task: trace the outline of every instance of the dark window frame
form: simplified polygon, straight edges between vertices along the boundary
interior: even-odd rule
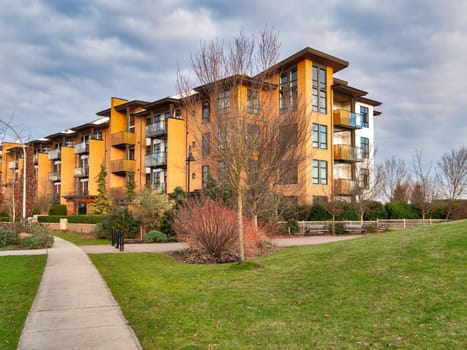
[[[328,101],[327,86],[327,74],[326,67],[318,65],[312,65],[312,112],[318,112],[322,114],[327,114],[327,105]]]

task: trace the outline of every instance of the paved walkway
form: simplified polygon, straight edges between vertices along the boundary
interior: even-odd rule
[[[0,255],[41,254],[48,253],[48,259],[41,283],[33,304],[26,321],[18,346],[18,350],[71,350],[75,349],[126,350],[141,349],[139,342],[109,290],[106,284],[88,257],[85,253],[120,253],[110,245],[86,246],[79,247],[55,236],[55,242],[53,248],[46,250],[0,252]],[[319,244],[362,237],[359,235],[346,235],[344,236],[321,236],[282,238],[274,240],[278,246],[289,246]],[[160,252],[175,251],[186,246],[182,243],[168,243],[164,244],[125,244],[125,252]]]
[[[26,321],[19,343],[18,349],[23,350],[45,349],[50,350],[77,349],[126,350],[141,349],[139,342],[99,273],[83,250],[72,244],[55,236],[55,242],[53,248],[48,250],[48,259],[39,289]]]

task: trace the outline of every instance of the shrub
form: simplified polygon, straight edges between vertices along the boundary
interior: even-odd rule
[[[331,215],[323,206],[319,204],[316,204],[312,206],[308,216],[307,221],[324,221],[331,220],[332,216]]]
[[[202,254],[206,254],[215,258],[220,258],[226,254],[236,252],[238,243],[237,239],[236,218],[235,213],[221,204],[210,199],[206,198],[203,202],[194,200],[186,201],[184,206],[179,208],[174,215],[174,229],[178,239],[190,243],[191,249]]]
[[[62,215],[66,216],[67,214],[67,209],[65,205],[56,204],[52,206],[49,211],[49,215]]]
[[[22,245],[24,248],[31,249],[45,248],[52,247],[54,241],[53,232],[52,230],[48,228],[37,223],[32,223],[22,227],[21,231],[33,234],[31,237],[25,237],[22,241]]]
[[[396,202],[385,203],[387,204],[385,206],[388,213],[388,219],[417,219],[421,217],[417,212],[413,205],[403,202],[398,201]]]
[[[144,242],[156,242],[160,243],[167,242],[168,240],[168,238],[166,234],[162,232],[155,230],[151,231],[144,237]]]
[[[37,218],[39,223],[59,223],[61,218],[66,218],[66,215],[50,215],[46,216],[38,216]]]
[[[293,218],[292,218],[288,220],[288,226],[290,229],[291,233],[296,233],[300,231],[299,223],[297,219]]]
[[[364,220],[370,221],[374,221],[377,219],[386,219],[388,214],[385,207],[381,202],[375,201],[370,204],[370,205],[369,209],[365,215]]]
[[[96,224],[102,222],[102,215],[71,215],[67,217],[69,223],[75,223],[92,224]]]
[[[342,213],[336,216],[336,220],[340,221],[351,220],[359,220],[359,214],[356,208],[351,205],[347,204],[346,203],[343,207],[343,209]]]
[[[106,222],[105,221],[103,222],[97,223],[94,230],[94,237],[98,239],[106,239],[110,240],[112,236],[111,233],[112,233],[111,228],[112,227],[106,226]]]
[[[334,228],[335,232],[333,233],[338,234],[345,234],[345,227],[343,223],[337,222],[336,221]]]
[[[0,229],[0,247],[8,245],[11,245],[18,244],[19,240],[18,241],[18,236],[16,231],[9,229]]]
[[[139,227],[133,216],[129,213],[128,209],[124,208],[119,208],[113,210],[109,213],[102,216],[102,221],[96,225],[94,234],[96,238],[103,239],[111,239],[112,235],[112,229],[117,229],[123,231],[126,238],[132,239],[136,237],[139,231]]]

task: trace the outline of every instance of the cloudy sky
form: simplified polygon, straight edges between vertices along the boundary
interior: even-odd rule
[[[350,61],[350,66],[336,75],[354,86],[369,92],[369,96],[384,103],[380,109],[384,114],[376,120],[377,160],[381,161],[393,155],[410,161],[415,150],[422,150],[425,160],[436,162],[445,151],[467,143],[467,0],[393,0],[389,1],[367,0],[286,0],[239,0],[235,1],[209,0],[0,0],[0,119],[8,121],[13,116],[12,125],[27,139],[36,139],[97,118],[95,112],[108,108],[110,96],[151,101],[176,93],[176,67],[188,68],[190,54],[196,51],[201,41],[219,38],[229,40],[242,29],[248,33],[258,33],[267,24],[279,31],[282,59],[308,46]]]

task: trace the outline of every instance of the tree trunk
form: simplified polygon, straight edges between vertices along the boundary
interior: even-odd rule
[[[243,225],[243,198],[242,193],[241,186],[239,183],[237,186],[237,220],[238,228],[237,226],[238,234],[238,245],[239,263],[241,264],[243,263],[245,259],[244,252],[244,248]]]

